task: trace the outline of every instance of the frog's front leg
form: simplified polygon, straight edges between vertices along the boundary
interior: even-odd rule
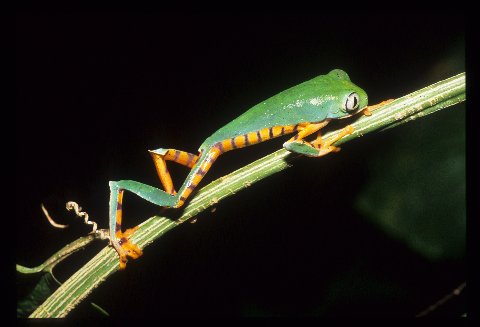
[[[332,144],[336,142],[343,137],[353,132],[353,126],[348,125],[333,139],[327,142],[323,142],[321,136],[320,131],[316,140],[311,143],[301,139],[307,135],[301,135],[300,136],[301,132],[294,137],[283,145],[285,149],[292,152],[304,155],[311,157],[320,157],[325,155],[331,152],[337,152],[341,149],[332,145]],[[329,122],[327,121],[321,123],[308,125],[302,132],[306,129],[308,129],[309,135],[323,127]],[[315,125],[311,127],[311,125]]]
[[[354,130],[353,126],[349,125],[346,126],[346,127],[341,130],[339,134],[332,139],[327,142],[323,142],[320,132],[318,133],[317,139],[312,142],[312,145],[318,149],[318,157],[325,155],[331,152],[337,152],[341,150],[340,148],[332,145],[333,144],[347,135],[352,134]]]
[[[361,110],[365,116],[371,116],[373,111],[395,100],[396,99],[390,99],[383,101],[375,105],[368,106]]]
[[[319,123],[310,123],[304,124],[299,132],[293,137],[283,144],[283,147],[287,150],[291,152],[298,153],[303,155],[312,156],[316,156],[318,152],[318,149],[316,149],[308,142],[302,139],[316,132],[328,124],[329,120],[324,121]]]

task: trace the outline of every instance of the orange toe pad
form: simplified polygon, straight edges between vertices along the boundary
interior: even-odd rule
[[[131,259],[136,259],[140,257],[144,252],[135,244],[129,241],[131,237],[138,228],[138,226],[134,227],[135,228],[128,229],[124,232],[118,231],[115,235],[121,248],[121,253],[119,253],[120,259],[120,269],[125,269],[127,261],[127,256],[133,258]]]

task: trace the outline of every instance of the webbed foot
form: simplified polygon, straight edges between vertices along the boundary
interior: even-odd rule
[[[117,231],[115,236],[115,240],[111,242],[119,255],[120,259],[120,270],[125,269],[128,261],[127,257],[131,257],[132,259],[136,259],[140,257],[143,253],[143,252],[137,245],[133,243],[129,240],[134,233],[138,228],[138,226],[128,229],[125,232]]]
[[[343,128],[337,136],[325,143],[322,139],[320,134],[317,138],[317,139],[312,142],[312,145],[318,149],[318,155],[319,157],[327,154],[331,152],[337,152],[341,150],[341,148],[331,145],[341,139],[347,135],[351,134],[354,132],[354,128],[350,125],[348,125],[344,128]]]

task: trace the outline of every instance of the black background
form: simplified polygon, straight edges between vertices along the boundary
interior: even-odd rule
[[[392,15],[334,15],[330,14],[234,15],[216,14],[176,15],[120,14],[17,15],[16,74],[16,219],[17,225],[16,262],[32,267],[90,229],[64,210],[65,201],[76,200],[102,228],[108,227],[108,180],[132,179],[152,185],[160,185],[147,149],[170,147],[194,153],[206,137],[253,105],[285,89],[337,67],[346,70],[353,81],[367,91],[371,103],[397,97],[459,72],[444,69],[441,62],[453,47],[464,44],[464,17],[444,14]],[[364,167],[369,153],[381,151],[383,146],[392,146],[393,131],[380,136],[370,135],[344,145],[342,152],[319,160],[300,158],[291,169],[271,177],[218,204],[214,213],[207,211],[198,216],[195,224],[187,223],[170,232],[146,249],[144,256],[110,278],[71,314],[78,317],[99,315],[88,302],[96,302],[113,316],[224,315],[242,316],[261,315],[339,316],[392,314],[412,317],[466,279],[462,260],[432,262],[385,235],[379,228],[369,224],[350,205],[368,176]],[[284,139],[224,154],[205,179],[203,185],[280,147]],[[160,209],[127,194],[124,201],[124,229],[139,223]],[[73,256],[56,268],[56,277],[64,281],[104,245],[100,244]],[[43,217],[39,205],[43,202],[58,222],[72,225],[66,230],[54,230]],[[23,277],[16,280],[20,299],[35,281]],[[178,187],[188,171],[170,164],[170,170]],[[455,315],[463,313],[460,303],[443,309]]]

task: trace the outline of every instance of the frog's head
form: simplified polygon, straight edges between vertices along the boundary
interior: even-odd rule
[[[333,69],[328,75],[334,81],[335,89],[333,93],[335,96],[334,106],[331,106],[327,117],[336,119],[349,117],[363,109],[368,105],[368,97],[365,91],[351,82],[347,73],[339,69]]]

